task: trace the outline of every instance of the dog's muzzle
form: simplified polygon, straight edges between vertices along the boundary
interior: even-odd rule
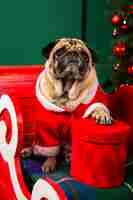
[[[70,79],[81,80],[89,67],[89,57],[86,56],[89,56],[84,53],[80,52],[79,52],[73,51],[75,52],[67,52],[62,55],[62,54],[59,56],[55,56],[55,61],[56,65],[54,69],[55,75],[57,79]]]

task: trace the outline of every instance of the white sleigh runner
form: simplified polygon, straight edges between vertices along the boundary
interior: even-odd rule
[[[32,193],[30,194],[28,190],[27,185],[25,184],[21,170],[20,160],[20,156],[16,156],[17,152],[17,150],[22,143],[22,141],[19,141],[19,135],[20,131],[22,136],[23,127],[23,123],[21,113],[17,104],[16,99],[12,98],[11,98],[7,95],[2,95],[0,99],[0,115],[2,115],[5,110],[8,114],[10,118],[11,122],[11,126],[9,131],[8,134],[10,134],[10,140],[8,143],[6,140],[7,136],[6,136],[8,128],[8,124],[5,120],[1,120],[0,123],[0,160],[4,163],[2,167],[1,165],[1,171],[4,165],[7,169],[3,169],[3,185],[4,185],[5,182],[5,187],[3,187],[1,182],[0,185],[1,197],[3,200],[7,199],[6,192],[9,193],[11,192],[11,200],[40,200],[43,198],[45,198],[49,200],[65,200],[65,194],[59,188],[59,193],[57,187],[57,185],[50,180],[46,178],[45,179],[41,178],[37,181],[33,187]],[[7,175],[6,173],[10,173],[9,174],[8,180],[4,180],[4,176],[6,179]]]

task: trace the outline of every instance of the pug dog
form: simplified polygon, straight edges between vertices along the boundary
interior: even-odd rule
[[[45,65],[45,69],[41,73],[37,81],[36,88],[36,94],[37,98],[44,108],[45,110],[60,113],[61,116],[63,112],[72,113],[76,111],[79,112],[80,117],[85,118],[91,118],[95,119],[98,124],[107,125],[112,124],[112,118],[109,110],[106,105],[105,101],[103,100],[105,95],[100,86],[97,77],[95,65],[96,61],[96,57],[95,52],[79,39],[73,38],[63,38],[51,43],[46,47],[42,49],[42,53],[46,60]],[[55,169],[56,163],[56,156],[59,152],[59,148],[54,148],[50,151],[50,155],[44,163],[42,167],[43,171],[49,172]],[[32,146],[32,149],[24,149],[22,152],[23,155],[30,155],[32,151],[34,154],[40,154],[36,152],[43,152],[46,157],[46,153],[43,149],[43,144],[41,144],[41,147],[36,145]],[[77,111],[82,106],[82,114],[81,111]]]

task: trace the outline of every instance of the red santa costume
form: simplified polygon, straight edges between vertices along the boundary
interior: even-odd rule
[[[97,78],[96,80],[92,86],[91,89],[89,87],[88,94],[84,100],[74,111],[70,112],[69,112],[64,107],[64,109],[59,107],[52,103],[44,97],[41,93],[39,85],[40,83],[41,78],[43,77],[47,70],[43,70],[40,74],[37,80],[36,85],[36,96],[38,100],[42,106],[41,110],[37,116],[37,135],[34,147],[34,153],[37,154],[45,156],[55,156],[59,153],[60,143],[65,140],[65,141],[70,139],[71,133],[71,126],[75,117],[78,118],[83,118],[87,115],[88,115],[93,111],[94,111],[97,106],[99,107],[103,107],[106,111],[108,111],[107,107],[106,107],[108,103],[107,101],[107,97],[100,87]],[[87,119],[86,121],[86,127],[87,125]],[[85,131],[85,126],[84,129]]]

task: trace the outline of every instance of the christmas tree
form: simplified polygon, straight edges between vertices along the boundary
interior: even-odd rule
[[[125,0],[127,1],[123,2],[125,1],[120,1],[116,4],[114,5],[118,7],[113,11],[111,18],[112,24],[112,42],[113,40],[112,49],[112,80],[116,88],[117,88],[122,84],[133,84],[133,2]]]

